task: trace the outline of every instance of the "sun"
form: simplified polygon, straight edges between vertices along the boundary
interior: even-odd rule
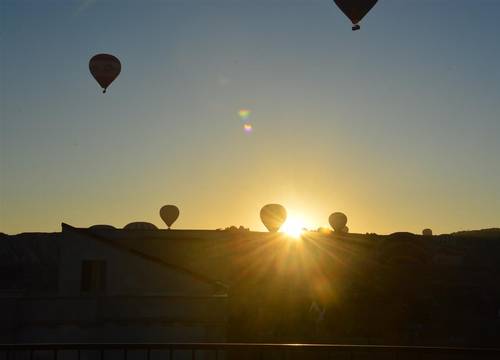
[[[294,216],[290,216],[285,222],[282,227],[281,230],[289,236],[295,239],[301,238],[300,237],[304,231],[305,223],[302,218]]]

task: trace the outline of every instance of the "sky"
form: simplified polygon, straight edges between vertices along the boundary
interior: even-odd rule
[[[48,1],[0,0],[0,232],[60,231],[61,222],[83,227],[105,223],[120,227],[132,221],[148,221],[165,228],[157,212],[163,204],[177,204],[181,213],[175,228],[212,229],[241,224],[255,230],[265,230],[259,219],[260,208],[267,203],[284,204],[290,216],[301,219],[309,229],[327,225],[330,212],[345,212],[351,232],[391,233],[397,231],[419,232],[427,226],[440,233],[500,226],[500,21],[500,0],[381,0],[361,23],[361,31],[351,32],[351,24],[330,0],[126,0]],[[97,53],[111,53],[120,59],[123,71],[104,95],[88,70],[88,60]]]

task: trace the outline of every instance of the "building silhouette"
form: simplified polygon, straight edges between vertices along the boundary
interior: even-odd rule
[[[500,287],[497,281],[500,274],[500,232],[428,236],[400,233],[389,235],[306,232],[299,241],[280,233],[266,233],[243,230],[161,230],[141,225],[123,230],[103,225],[79,229],[63,223],[61,232],[49,234],[29,233],[0,237],[0,343],[87,342],[298,342],[320,343],[482,346],[493,346],[500,343]]]

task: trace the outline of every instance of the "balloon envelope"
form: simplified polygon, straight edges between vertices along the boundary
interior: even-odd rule
[[[103,92],[106,92],[107,87],[114,81],[121,71],[121,64],[119,60],[115,56],[108,54],[97,54],[90,59],[89,64],[89,68],[92,75],[104,90]]]
[[[428,228],[424,229],[423,228],[422,235],[427,236],[432,236],[433,234],[432,230]]]
[[[334,230],[336,232],[341,232],[346,228],[347,220],[347,216],[344,214],[340,212],[335,212],[329,216],[329,222],[331,226]]]
[[[160,210],[160,216],[167,226],[170,229],[172,225],[177,219],[179,216],[179,210],[177,206],[173,205],[164,205]]]
[[[350,19],[353,24],[358,24],[363,18],[373,7],[377,2],[379,0],[333,0],[336,4],[346,16]]]
[[[282,205],[278,204],[267,204],[262,208],[260,212],[260,216],[261,220],[267,229],[271,232],[277,232],[285,221],[287,216],[286,209]]]

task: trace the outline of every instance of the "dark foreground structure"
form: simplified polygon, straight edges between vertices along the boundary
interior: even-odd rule
[[[299,351],[317,356],[325,352],[340,352],[339,359],[348,358],[352,349],[355,358],[365,358],[363,353],[410,354],[423,359],[442,358],[443,353],[456,354],[459,350],[450,348],[498,348],[500,339],[500,230],[491,230],[426,237],[403,232],[384,236],[373,234],[333,234],[327,231],[305,232],[299,240],[279,234],[252,232],[244,230],[206,231],[139,229],[118,229],[101,225],[88,228],[77,228],[63,224],[61,233],[0,235],[0,344],[46,343],[267,343],[362,344],[372,347],[360,348],[308,346],[299,348],[267,346],[230,348],[237,345],[139,345],[143,360],[150,351],[173,350],[181,356],[214,356],[216,349],[222,357],[240,349],[266,357],[275,352],[290,359]],[[33,348],[22,345],[16,351],[0,354],[0,360],[47,359],[71,345]],[[123,348],[129,348],[128,357],[139,356],[132,345],[120,345],[118,351],[112,351],[113,345],[95,346],[96,352],[84,347],[85,358],[100,359],[100,349],[105,359],[123,359]],[[374,345],[409,346],[411,348],[381,348]],[[463,355],[475,351],[473,358],[480,358],[476,350],[461,350]],[[73,355],[75,360],[78,353],[73,345]]]
[[[100,360],[140,360],[172,360],[189,359],[194,360],[245,359],[280,359],[284,360],[307,359],[339,359],[388,359],[393,360],[420,359],[491,360],[498,359],[500,355],[500,349],[428,347],[380,346],[345,345],[299,344],[256,344],[246,343],[242,344],[234,343],[173,343],[171,344],[76,344],[0,345],[0,350],[6,360],[18,359],[71,360],[91,359]]]

